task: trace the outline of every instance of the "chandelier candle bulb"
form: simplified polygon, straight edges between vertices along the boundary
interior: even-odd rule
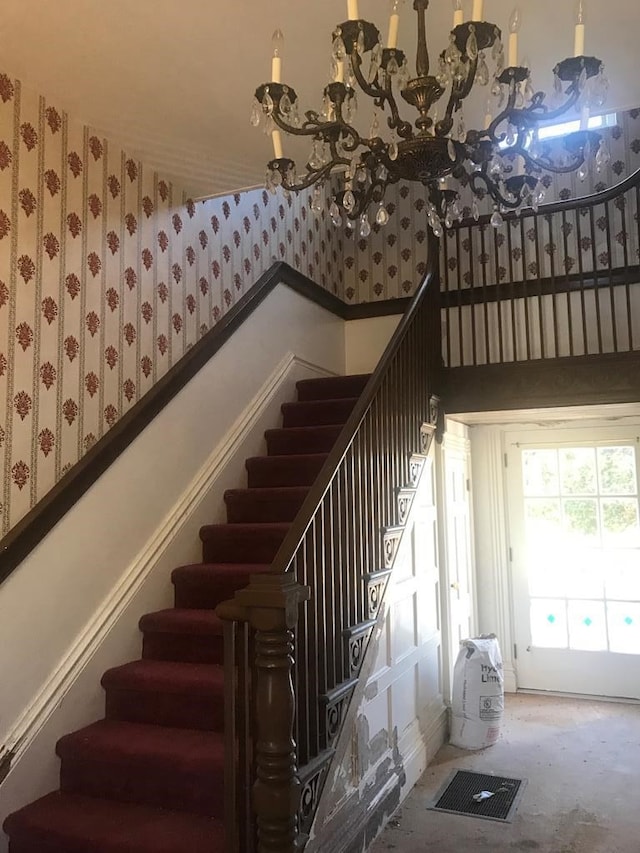
[[[281,159],[283,156],[283,149],[281,133],[279,130],[273,130],[272,133],[272,140],[274,152],[274,159]]]
[[[398,37],[400,14],[400,7],[402,0],[392,0],[391,7],[387,45],[386,45],[388,49],[396,49],[398,44]]]
[[[284,39],[282,31],[278,29],[274,33],[272,38],[273,52],[272,60],[271,81],[275,83],[282,83],[282,50]]]
[[[473,0],[472,19],[474,21],[483,21],[484,9],[484,0]]]
[[[462,0],[453,0],[453,7],[454,11],[453,16],[453,29],[460,25],[464,22],[464,16],[463,9]]]
[[[589,125],[590,116],[590,112],[589,107],[585,105],[581,108],[580,130],[587,130]]]
[[[336,71],[335,82],[344,83],[345,73],[345,65],[344,60],[337,60],[336,67]]]
[[[584,0],[578,0],[576,15],[575,37],[574,44],[574,56],[576,57],[584,55],[585,47],[585,7]]]
[[[517,67],[518,63],[518,37],[521,21],[521,14],[519,8],[515,8],[511,16],[509,27],[510,33],[508,47],[508,67]]]
[[[360,17],[359,14],[358,0],[348,0],[348,20],[359,20]]]

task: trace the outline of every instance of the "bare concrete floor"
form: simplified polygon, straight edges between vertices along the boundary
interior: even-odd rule
[[[542,853],[640,853],[640,706],[636,705],[519,694],[506,696],[506,712],[500,741],[489,749],[475,753],[444,746],[381,836],[370,848],[370,853],[422,853],[429,850],[444,853],[535,851]],[[426,806],[435,796],[450,773],[459,768],[529,780],[513,822],[508,824],[427,810]]]

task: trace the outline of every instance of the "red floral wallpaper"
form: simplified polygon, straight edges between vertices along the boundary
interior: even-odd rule
[[[341,289],[341,240],[326,215],[312,215],[308,194],[288,199],[257,190],[201,203],[183,199],[182,191],[9,76],[0,73],[0,422],[0,463],[4,473],[0,507],[1,528],[4,535],[115,422],[163,375],[200,336],[210,329],[276,259],[283,259],[334,292]]]

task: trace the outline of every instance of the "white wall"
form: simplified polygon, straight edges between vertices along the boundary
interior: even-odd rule
[[[402,318],[402,314],[348,321],[345,325],[345,345],[346,373],[351,374],[369,373],[374,370],[389,341]]]
[[[370,814],[400,782],[402,800],[409,793],[445,739],[446,713],[442,693],[442,638],[440,630],[440,568],[438,548],[434,455],[433,449],[425,466],[397,554],[384,602],[366,656],[359,684],[338,745],[333,767],[316,820],[314,835],[322,837],[322,843],[313,837],[307,846],[308,853],[353,851],[352,823],[368,816],[362,811],[370,806]],[[391,815],[383,811],[377,817],[380,830]],[[376,801],[371,804],[372,791]]]
[[[103,715],[103,694],[98,681],[106,668],[140,656],[141,642],[136,623],[142,613],[172,605],[171,571],[176,565],[201,559],[197,529],[204,523],[224,520],[223,491],[244,484],[244,458],[264,451],[263,430],[280,424],[279,404],[294,398],[294,383],[301,378],[345,372],[345,323],[284,286],[278,286],[231,339],[104,474],[0,588],[0,670],[3,690],[0,699],[0,751],[18,750],[11,772],[0,788],[0,824],[7,813],[57,786],[58,766],[53,750],[58,737]],[[4,836],[0,841],[0,851],[6,851]]]

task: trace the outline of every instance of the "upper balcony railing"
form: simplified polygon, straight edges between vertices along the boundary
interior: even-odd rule
[[[526,210],[518,217],[506,216],[504,226],[494,230],[486,216],[477,221],[467,220],[453,227],[441,241],[441,266],[443,325],[443,356],[446,367],[468,366],[633,351],[640,348],[640,170],[612,189],[590,196],[546,205],[537,212]]]

